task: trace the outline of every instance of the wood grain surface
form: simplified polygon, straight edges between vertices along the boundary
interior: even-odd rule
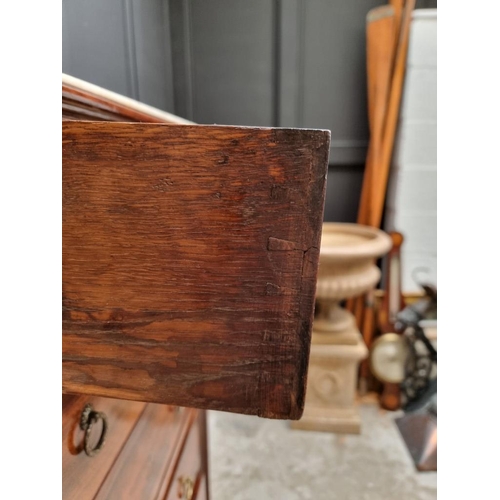
[[[63,391],[245,413],[274,418],[299,419],[303,410],[323,212],[330,136],[329,131],[130,123],[64,121],[63,132]]]

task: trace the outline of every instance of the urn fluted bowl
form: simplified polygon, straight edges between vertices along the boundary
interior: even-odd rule
[[[340,223],[324,223],[323,226],[316,297],[320,299],[341,300],[360,295],[364,292],[374,287],[380,279],[380,272],[375,264],[375,260],[388,252],[392,245],[390,237],[384,232],[375,228],[358,224]]]

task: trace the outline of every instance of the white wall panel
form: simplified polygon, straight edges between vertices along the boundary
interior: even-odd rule
[[[421,268],[427,269],[427,274],[419,272],[419,280],[431,282],[437,286],[437,69],[436,65],[437,47],[437,10],[433,9],[414,11],[411,26],[407,68],[392,167],[389,181],[384,228],[388,230],[400,231],[405,237],[401,252],[402,270],[402,286],[404,292],[414,292],[420,290],[415,275],[415,270]]]

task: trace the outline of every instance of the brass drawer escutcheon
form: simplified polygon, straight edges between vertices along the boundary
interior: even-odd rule
[[[94,410],[92,405],[90,403],[84,406],[80,419],[80,428],[85,431],[84,444],[84,450],[88,457],[93,457],[101,450],[104,445],[108,429],[108,424],[106,415],[102,412],[98,412]],[[102,431],[98,442],[93,449],[90,445],[90,437],[93,425],[97,423],[100,418],[102,421]]]
[[[184,476],[180,476],[178,479],[179,482],[178,497],[183,500],[190,500],[193,498],[194,488],[194,480],[189,477]]]

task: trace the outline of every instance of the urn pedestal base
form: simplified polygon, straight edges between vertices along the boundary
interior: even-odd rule
[[[359,415],[354,403],[359,362],[367,357],[368,351],[358,331],[351,331],[350,339],[355,338],[355,343],[345,344],[312,344],[311,348],[307,390],[304,414],[300,420],[291,422],[291,428],[298,429],[355,434],[360,434],[361,423]],[[318,338],[323,334],[317,333]]]
[[[352,408],[343,409],[339,408],[323,409],[325,408],[308,408],[300,421],[295,421],[290,425],[293,429],[314,431],[338,433],[343,434],[360,434],[361,430],[361,420],[358,412]]]

